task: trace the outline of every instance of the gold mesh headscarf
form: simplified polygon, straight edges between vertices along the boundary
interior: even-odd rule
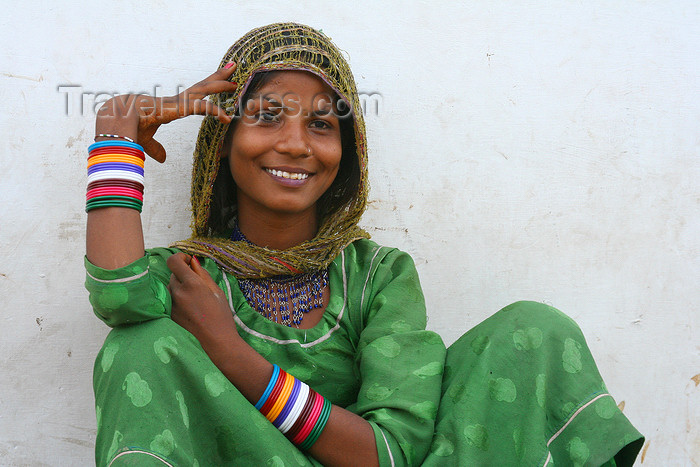
[[[304,25],[293,23],[277,23],[252,30],[236,42],[223,57],[220,68],[232,61],[238,65],[231,79],[240,85],[234,92],[211,96],[211,100],[232,115],[256,72],[279,70],[306,70],[318,76],[339,94],[353,109],[355,143],[360,172],[360,181],[356,196],[342,207],[324,217],[315,238],[285,250],[275,250],[212,236],[208,224],[210,203],[219,165],[219,155],[228,126],[211,116],[205,117],[200,129],[194,154],[191,200],[192,210],[192,238],[172,244],[186,253],[210,257],[225,270],[240,278],[258,278],[312,272],[327,267],[344,248],[356,239],[370,237],[357,224],[365,208],[368,193],[366,137],[362,111],[353,76],[347,63],[336,46],[321,32]]]

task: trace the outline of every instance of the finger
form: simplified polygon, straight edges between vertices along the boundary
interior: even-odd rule
[[[237,88],[238,84],[230,80],[236,68],[235,64],[230,68],[221,68],[214,73],[203,80],[189,87],[184,93],[194,94],[197,97],[203,97],[207,95],[216,94],[224,92],[232,92]]]
[[[196,274],[204,279],[212,280],[210,275],[206,269],[202,266],[198,259],[192,255],[190,263],[190,269]]]
[[[231,74],[237,69],[237,63],[232,61],[230,61],[225,65],[216,72],[228,71],[230,75]]]
[[[163,146],[155,139],[151,138],[141,143],[143,147],[145,152],[152,158],[160,163],[165,162],[166,158],[166,152]]]
[[[189,262],[189,257],[183,253],[178,253],[171,256],[167,259],[166,263],[168,267],[179,282],[184,282],[189,279],[195,276],[194,272],[190,269]]]
[[[216,71],[201,81],[195,84],[198,85],[203,84],[211,82],[224,80],[228,81],[229,79],[234,73],[237,68],[237,64],[234,62],[229,62],[229,63],[220,68]]]
[[[188,88],[187,93],[194,94],[199,97],[226,92],[233,92],[239,84],[225,80],[217,80],[215,81],[205,81]]]
[[[182,284],[181,283],[177,277],[173,274],[171,273],[169,280],[168,287],[167,285],[168,290],[172,292],[172,287],[177,287]]]
[[[193,254],[190,258],[190,267],[195,273],[199,274],[202,269],[203,271],[203,268],[200,263],[198,259]]]
[[[205,283],[211,291],[217,293],[221,290],[211,277],[207,270],[202,267],[198,259],[193,255],[190,262],[190,267]]]
[[[216,117],[220,122],[225,123],[230,123],[232,119],[224,110],[213,103],[209,101],[202,99],[197,99],[193,101],[192,108],[192,113],[199,115],[210,115]]]

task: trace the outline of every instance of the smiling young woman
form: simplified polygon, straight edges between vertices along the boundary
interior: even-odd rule
[[[335,104],[330,98],[335,92],[317,76],[305,71],[273,72],[267,83],[243,98],[243,116],[230,130],[228,162],[237,191],[238,225],[243,234],[252,242],[258,245],[283,250],[313,238],[318,228],[318,215],[317,202],[333,183],[339,170],[342,154],[340,121],[334,108]]]
[[[96,459],[97,465],[427,465],[632,465],[643,440],[608,395],[578,326],[558,310],[539,303],[518,302],[497,312],[446,349],[439,335],[426,329],[427,313],[415,265],[407,253],[378,245],[357,225],[368,200],[367,147],[358,94],[347,61],[327,37],[310,27],[282,22],[250,31],[229,49],[216,72],[180,95],[167,98],[126,95],[108,101],[98,114],[96,143],[89,148],[88,164],[86,285],[96,315],[113,328],[95,362],[94,381],[97,420]],[[205,115],[195,147],[192,186],[192,236],[169,247],[145,250],[139,212],[144,200],[144,152],[162,163],[166,151],[153,137],[160,125],[193,114]]]

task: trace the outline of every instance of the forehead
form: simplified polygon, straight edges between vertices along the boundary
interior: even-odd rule
[[[250,94],[250,97],[271,97],[276,96],[280,97],[297,96],[305,100],[312,100],[317,96],[331,96],[334,100],[338,97],[334,90],[319,77],[311,72],[305,71],[291,70],[289,71],[281,71],[271,72],[266,78],[263,84]]]

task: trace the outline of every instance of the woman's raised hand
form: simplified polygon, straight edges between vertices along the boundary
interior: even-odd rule
[[[229,64],[175,96],[163,97],[156,97],[145,95],[120,95],[109,100],[98,111],[96,125],[96,134],[115,134],[132,138],[141,145],[149,156],[161,163],[166,160],[166,151],[154,136],[160,125],[191,115],[209,115],[217,117],[222,123],[229,123],[231,119],[224,110],[206,99],[208,95],[234,91],[238,84],[228,80],[236,69],[236,65],[231,61]]]

